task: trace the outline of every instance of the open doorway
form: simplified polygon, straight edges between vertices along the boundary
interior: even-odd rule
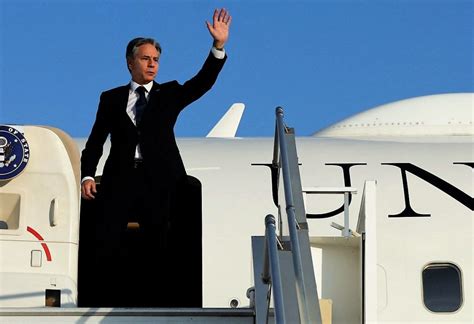
[[[142,243],[143,238],[137,220],[131,217],[124,234],[123,245],[127,252],[120,256],[120,267],[110,273],[112,281],[120,287],[120,296],[111,296],[97,275],[97,271],[101,264],[95,257],[96,249],[96,223],[100,218],[98,202],[81,200],[79,254],[78,285],[78,307],[202,307],[202,190],[200,180],[189,175],[178,191],[179,200],[177,209],[172,218],[170,230],[170,247],[166,255],[155,253],[153,247],[145,247]],[[100,179],[97,180],[98,190],[100,190]]]

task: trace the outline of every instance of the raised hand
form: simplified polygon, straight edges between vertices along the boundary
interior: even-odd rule
[[[232,19],[227,10],[223,8],[219,10],[215,9],[213,16],[213,20],[212,24],[207,21],[206,22],[207,27],[210,33],[214,40],[213,45],[215,47],[218,49],[222,49],[227,41],[229,34],[229,29]]]

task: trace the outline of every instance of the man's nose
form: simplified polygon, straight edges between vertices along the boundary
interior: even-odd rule
[[[154,67],[157,63],[152,59],[150,60],[148,60],[148,66],[150,67]]]

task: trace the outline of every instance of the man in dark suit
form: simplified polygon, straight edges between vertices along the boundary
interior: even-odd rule
[[[213,23],[205,22],[213,39],[213,47],[202,68],[195,76],[181,85],[176,81],[159,84],[154,79],[158,71],[161,46],[151,38],[135,38],[128,44],[126,54],[127,63],[132,79],[129,84],[102,93],[95,121],[81,158],[81,168],[82,178],[81,191],[83,199],[90,200],[100,196],[103,217],[98,222],[98,237],[105,237],[99,245],[98,258],[108,263],[110,272],[123,251],[121,244],[125,228],[131,215],[137,216],[145,239],[145,248],[159,252],[168,250],[170,226],[173,222],[173,210],[176,204],[178,186],[184,181],[186,174],[176,142],[173,129],[178,116],[182,109],[199,98],[211,88],[224,64],[226,57],[224,46],[227,41],[231,17],[225,9],[214,11]],[[97,164],[102,154],[104,141],[111,135],[111,149],[103,171],[99,192],[98,193],[94,179]]]

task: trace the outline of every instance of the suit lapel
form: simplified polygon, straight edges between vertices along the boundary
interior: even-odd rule
[[[119,90],[118,96],[116,98],[117,101],[116,104],[120,111],[126,113],[126,110],[128,102],[128,98],[129,94],[130,84],[128,84],[126,85],[121,87]]]
[[[159,83],[155,82],[153,82],[153,85],[151,90],[153,94],[154,91],[155,93],[160,91],[161,85]]]
[[[161,86],[159,83],[155,82],[153,82],[153,85],[150,92],[148,99],[148,106],[150,106],[150,102],[151,103],[155,100],[156,96],[160,93]]]
[[[116,98],[116,105],[118,112],[117,111],[119,118],[125,118],[130,126],[135,127],[135,126],[133,122],[127,113],[128,98],[129,96],[130,82],[129,84],[122,86],[119,90],[118,96]]]

